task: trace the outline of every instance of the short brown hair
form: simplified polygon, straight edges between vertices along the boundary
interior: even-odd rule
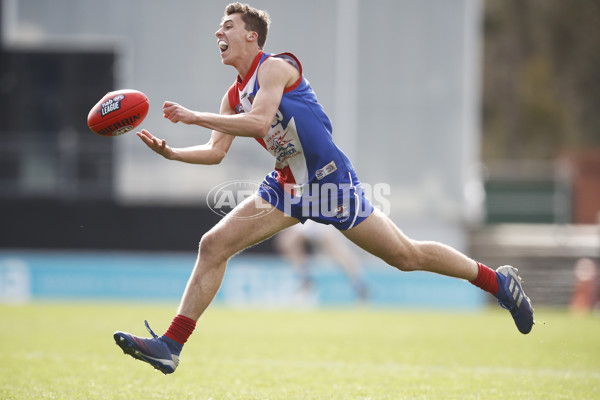
[[[242,14],[242,20],[244,21],[246,30],[256,32],[258,35],[257,43],[260,49],[263,49],[266,41],[269,27],[271,21],[269,15],[266,11],[254,8],[247,4],[236,2],[228,5],[225,10],[225,15],[228,16],[235,13],[239,13]]]

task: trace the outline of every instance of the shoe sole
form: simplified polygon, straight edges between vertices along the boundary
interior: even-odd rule
[[[113,336],[116,344],[121,348],[124,353],[129,355],[135,359],[145,362],[149,364],[164,374],[169,374],[175,371],[172,367],[165,365],[161,363],[156,359],[146,356],[124,337],[120,336],[120,332],[115,332]]]

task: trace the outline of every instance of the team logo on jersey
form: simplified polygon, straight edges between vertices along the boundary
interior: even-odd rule
[[[281,163],[291,157],[298,155],[300,152],[301,147],[297,138],[296,127],[293,116],[284,129],[282,122],[277,120],[277,115],[276,118],[276,124],[272,126],[269,136],[265,140],[267,150],[276,157],[277,163]],[[278,111],[278,116],[282,115]]]

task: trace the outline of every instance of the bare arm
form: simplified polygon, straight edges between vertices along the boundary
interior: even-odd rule
[[[165,140],[156,138],[148,130],[142,130],[142,132],[137,132],[137,136],[151,149],[167,159],[196,164],[203,164],[207,165],[220,163],[227,153],[235,137],[215,130],[213,130],[210,140],[205,144],[183,148],[173,148],[167,145]],[[235,114],[229,105],[227,93],[222,100],[220,111],[223,114]]]
[[[166,102],[163,107],[165,117],[175,123],[180,122],[188,124],[194,124],[235,136],[256,137],[261,138],[265,136],[269,129],[279,106],[285,88],[293,84],[300,76],[298,70],[283,60],[270,58],[261,65],[258,76],[260,84],[260,88],[254,100],[251,112],[239,114],[229,115],[191,111],[176,103]]]

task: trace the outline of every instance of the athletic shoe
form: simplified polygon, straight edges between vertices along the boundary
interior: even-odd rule
[[[146,327],[153,338],[141,338],[125,332],[115,332],[113,336],[117,345],[122,349],[125,354],[128,354],[136,359],[146,362],[165,374],[173,373],[179,364],[179,355],[182,348],[176,349],[177,344],[171,339],[164,337],[158,337],[151,329],[147,321],[145,321]]]
[[[530,332],[534,323],[533,310],[530,300],[525,294],[521,285],[521,279],[516,268],[507,265],[499,267],[496,271],[497,281],[498,279],[499,290],[496,296],[501,307],[509,310],[513,318],[518,329],[521,333],[526,334]]]

